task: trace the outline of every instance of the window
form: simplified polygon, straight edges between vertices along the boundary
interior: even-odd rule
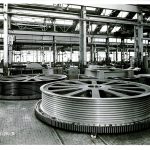
[[[101,28],[100,32],[106,32],[108,27],[110,26],[107,27],[107,25],[105,25]]]
[[[66,25],[71,26],[73,24],[73,20],[66,20],[60,19],[56,19],[55,24],[58,25]]]
[[[112,10],[104,9],[103,10],[101,14],[102,15],[109,16],[112,12]]]
[[[80,27],[79,23],[78,23],[75,29],[75,31],[79,31]]]
[[[135,14],[133,18],[133,19],[137,19],[137,14]]]
[[[118,15],[117,17],[125,18],[128,14],[128,12],[125,12],[121,11]]]
[[[95,39],[94,37],[93,42],[106,42],[106,39],[96,38]]]
[[[95,11],[96,9],[97,8],[91,7],[86,7],[86,10]]]
[[[97,26],[97,24],[94,24],[90,25],[89,32],[90,30],[90,32],[95,30]]]
[[[121,27],[119,27],[115,26],[111,32],[113,33],[118,31]]]

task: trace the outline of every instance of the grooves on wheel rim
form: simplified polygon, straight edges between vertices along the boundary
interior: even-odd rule
[[[53,74],[53,75],[46,76],[42,74],[29,74],[27,75],[19,75],[13,76],[1,77],[0,80],[0,99],[3,100],[23,100],[40,99],[41,97],[40,86],[49,82],[57,81],[65,79],[67,77],[64,75],[57,75]]]
[[[129,129],[133,124],[137,125],[132,127],[138,128],[138,124],[140,126],[139,129],[140,130],[146,127],[149,127],[150,107],[150,88],[149,86],[137,83],[125,81],[116,81],[103,82],[96,80],[65,80],[65,81],[46,84],[41,87],[42,95],[42,100],[40,104],[36,110],[36,114],[46,122],[48,121],[42,118],[48,118],[49,121],[52,120],[50,116],[53,118],[55,118],[56,124],[60,121],[60,122],[67,123],[67,122],[80,124],[79,125],[80,128],[82,124],[87,127],[98,126],[107,126],[108,128],[113,125],[113,129],[117,127],[123,128],[122,130],[125,130],[122,126],[126,125],[130,132],[133,129]],[[117,129],[116,133],[119,133],[119,129]],[[113,132],[112,130],[108,133]],[[121,133],[124,131],[120,131]]]

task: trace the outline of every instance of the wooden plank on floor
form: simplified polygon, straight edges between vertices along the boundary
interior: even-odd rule
[[[55,129],[55,130],[63,143],[63,144],[68,145],[94,145],[94,144],[89,135],[87,134],[72,132],[59,129]]]

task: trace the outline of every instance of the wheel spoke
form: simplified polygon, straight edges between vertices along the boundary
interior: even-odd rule
[[[64,95],[69,96],[73,96],[77,95],[82,94],[86,91],[88,90],[86,89],[81,89],[77,91],[75,91]]]
[[[106,85],[113,84],[114,82],[114,84],[119,82],[112,80],[114,81],[109,81],[105,83],[102,84]]]
[[[76,84],[63,82],[59,82],[59,86],[79,86]],[[55,87],[57,85],[56,83]]]
[[[113,96],[121,97],[125,97],[129,96],[129,95],[121,93],[117,91],[112,91],[111,89],[107,90],[109,89],[103,91],[107,92],[105,93],[109,93],[115,95]]]
[[[100,94],[99,89],[95,88],[93,88],[92,91],[92,98],[100,98]]]
[[[78,80],[74,80],[76,81],[71,81],[71,83],[74,83],[76,85],[82,85],[86,84]]]
[[[127,83],[129,84],[125,83],[120,83],[122,84],[110,84],[113,86],[124,86],[129,87],[127,86],[134,87],[138,87],[135,85],[131,84]]]
[[[144,92],[140,91],[131,90],[129,89],[130,90],[124,89],[119,89],[115,88],[111,88],[109,89],[114,90],[118,92],[121,91],[119,92],[124,92],[137,94],[142,94]]]
[[[124,86],[114,85],[111,87],[116,88],[126,89],[137,90],[144,90],[145,92],[145,89],[140,87],[136,87]]]

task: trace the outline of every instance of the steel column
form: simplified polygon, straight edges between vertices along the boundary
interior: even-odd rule
[[[124,55],[125,48],[124,45],[124,38],[121,38],[121,62],[123,65],[124,62],[124,58],[125,60]]]
[[[42,62],[43,65],[45,61],[44,60],[44,47],[42,45],[41,50]]]
[[[96,63],[96,44],[94,47],[94,63]]]
[[[38,50],[36,50],[36,62],[38,62]]]
[[[50,59],[49,64],[50,69],[51,67],[51,47],[49,47]]]
[[[81,22],[80,20],[80,62],[81,70],[80,70],[82,74],[84,66],[87,64],[87,60],[86,56],[87,58],[86,49],[86,21],[82,20]],[[86,18],[86,7],[82,6],[81,11],[81,18],[84,18],[82,19]]]
[[[73,53],[72,49],[72,45],[70,48],[70,63],[72,63],[72,51]]]
[[[56,38],[57,37],[53,36],[53,62],[55,67],[57,59],[57,53],[56,42]]]
[[[141,66],[143,62],[143,26],[141,25],[137,25],[139,26],[134,26],[134,41],[135,39],[134,44],[135,59],[135,65],[139,67],[141,67]],[[141,24],[143,23],[143,17],[142,13],[138,13],[138,23]]]
[[[94,45],[92,43],[90,53],[90,60],[93,64],[94,60]]]
[[[109,65],[110,63],[110,62],[109,59],[110,61],[109,54],[109,38],[107,36],[106,41],[106,65]]]
[[[4,75],[8,75],[8,67],[9,59],[8,54],[9,56],[8,45],[8,13],[7,15],[8,9],[8,4],[4,4],[4,52],[3,50],[4,56],[4,68],[3,69]]]
[[[138,36],[139,50],[139,65],[143,63],[143,26],[141,25],[139,25],[138,30]],[[143,16],[141,12],[140,14],[139,12],[138,17],[139,24],[142,24],[143,22]]]

